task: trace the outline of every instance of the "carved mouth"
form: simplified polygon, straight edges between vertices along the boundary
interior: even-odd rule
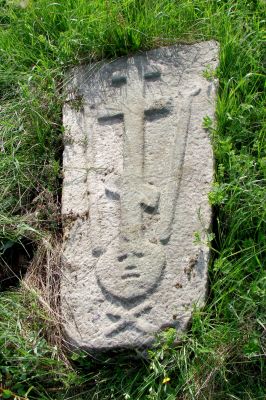
[[[121,276],[122,281],[123,280],[130,279],[134,278],[132,279],[136,279],[140,277],[140,274],[138,273],[128,273]]]

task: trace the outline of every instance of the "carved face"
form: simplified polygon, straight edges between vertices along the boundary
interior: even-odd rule
[[[127,243],[124,247],[124,251],[119,251],[119,245],[115,257],[113,250],[109,249],[99,258],[96,269],[96,274],[101,287],[115,297],[126,300],[133,299],[144,296],[155,287],[160,279],[165,262],[165,257],[160,245],[152,244],[145,239]]]

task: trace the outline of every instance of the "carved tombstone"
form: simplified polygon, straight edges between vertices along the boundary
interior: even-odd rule
[[[211,220],[211,209],[208,201],[213,175],[213,155],[209,134],[203,127],[203,120],[206,115],[214,119],[215,99],[215,83],[207,80],[203,71],[217,67],[218,45],[213,41],[189,45],[181,45],[163,48],[107,63],[79,67],[72,72],[68,86],[68,96],[63,113],[65,132],[65,147],[63,161],[64,175],[62,205],[64,228],[63,270],[61,285],[62,310],[65,321],[66,333],[71,342],[83,348],[98,350],[122,347],[147,346],[152,342],[155,333],[167,327],[175,327],[182,331],[189,321],[194,304],[202,305],[205,298],[209,249],[204,243]],[[202,241],[195,244],[195,233],[199,233]]]

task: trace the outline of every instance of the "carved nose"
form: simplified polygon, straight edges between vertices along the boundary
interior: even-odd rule
[[[136,268],[136,265],[128,265],[124,268],[127,270],[132,270]]]

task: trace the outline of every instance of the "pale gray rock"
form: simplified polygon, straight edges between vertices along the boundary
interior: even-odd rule
[[[216,42],[210,41],[189,45],[180,45],[158,49],[110,62],[81,66],[71,72],[67,89],[68,95],[63,112],[65,146],[63,160],[64,175],[62,201],[62,212],[64,224],[64,243],[62,263],[61,300],[64,325],[67,337],[73,345],[90,350],[103,350],[116,348],[145,347],[152,343],[155,333],[167,327],[174,327],[180,331],[184,330],[189,322],[194,305],[200,306],[204,304],[207,282],[207,270],[210,250],[206,244],[206,235],[211,223],[211,208],[208,202],[208,195],[213,181],[213,153],[209,134],[203,127],[204,116],[214,119],[216,82],[207,80],[204,71],[217,68],[218,60],[218,46]],[[200,234],[202,242],[195,242],[195,234]]]

